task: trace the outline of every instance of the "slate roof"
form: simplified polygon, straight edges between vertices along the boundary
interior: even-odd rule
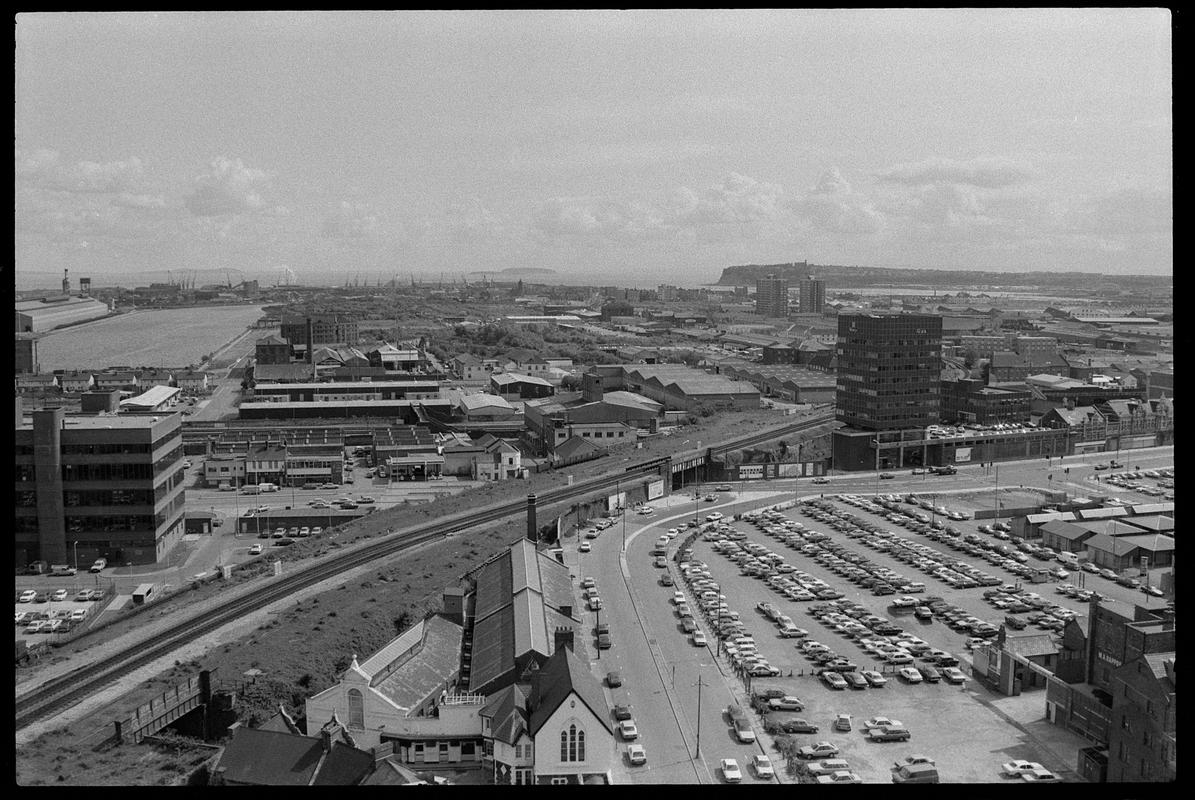
[[[460,397],[460,406],[467,412],[477,411],[486,408],[493,408],[510,411],[514,411],[509,401],[499,396],[486,393],[476,393],[478,394],[464,395]]]
[[[585,664],[569,648],[561,648],[550,656],[540,670],[538,693],[529,700],[532,710],[529,723],[530,731],[533,737],[557,708],[574,692],[606,728],[613,735],[610,709],[601,686]]]
[[[1009,636],[1005,638],[1004,647],[1008,651],[1026,658],[1054,654],[1058,653],[1058,647],[1052,636],[1048,634],[1033,634],[1022,636]]]
[[[593,452],[604,452],[605,448],[601,447],[590,440],[577,436],[573,436],[554,448],[554,453],[557,458],[564,459],[586,454]]]
[[[438,615],[416,624],[359,665],[359,669],[371,678],[370,687],[404,710],[415,708],[440,688],[459,669],[463,627]]]
[[[231,783],[266,786],[356,785],[372,771],[374,761],[371,753],[358,750],[338,741],[333,742],[330,752],[325,754],[322,736],[311,737],[276,731],[240,727],[235,730],[232,738],[219,758],[217,768],[222,769],[224,780]]]
[[[1142,656],[1156,679],[1160,682],[1164,691],[1171,693],[1175,692],[1176,688],[1175,684],[1166,673],[1165,665],[1167,661],[1174,661],[1176,653],[1173,651],[1170,652],[1148,653]]]
[[[1063,520],[1051,520],[1041,526],[1040,531],[1044,534],[1049,534],[1071,542],[1081,542],[1094,534],[1088,530]]]
[[[494,738],[513,745],[527,728],[526,710],[526,696],[517,684],[511,684],[491,695],[480,713],[484,716],[491,718],[491,731]]]

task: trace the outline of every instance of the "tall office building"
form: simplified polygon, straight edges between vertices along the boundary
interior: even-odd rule
[[[853,428],[873,431],[921,428],[939,422],[942,318],[929,315],[868,313],[864,314],[840,315],[837,345],[837,419]]]
[[[801,313],[820,313],[825,305],[825,281],[818,279],[813,276],[808,276],[799,282],[799,309]]]
[[[178,414],[67,416],[60,407],[32,411],[32,424],[18,423],[15,432],[15,489],[14,542],[17,564],[39,561],[74,564],[76,558],[83,567],[99,556],[117,563],[151,564],[162,559],[182,537],[184,526],[184,475],[181,424]]]
[[[775,317],[788,317],[788,295],[789,283],[787,278],[771,274],[764,278],[758,279],[756,285],[756,313],[764,316]]]

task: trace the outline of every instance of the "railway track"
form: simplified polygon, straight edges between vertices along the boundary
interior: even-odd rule
[[[92,664],[51,679],[15,700],[16,730],[48,716],[140,667],[247,614],[341,573],[404,550],[478,525],[503,519],[525,511],[526,501],[519,499],[427,522],[401,533],[396,533],[348,552],[334,555],[263,585],[259,590],[225,602],[184,619],[155,636],[153,642],[141,642]],[[612,473],[544,492],[537,496],[537,505],[545,506],[616,486],[639,475],[658,473],[659,464],[654,461],[617,473]],[[718,446],[720,452],[765,441],[779,435],[773,430],[749,435]],[[823,425],[828,421],[820,415],[791,427],[791,433],[797,433]]]

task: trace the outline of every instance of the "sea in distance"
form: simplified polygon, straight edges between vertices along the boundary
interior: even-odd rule
[[[134,311],[50,332],[38,341],[38,356],[43,372],[55,370],[101,369],[114,365],[137,367],[180,367],[199,363],[204,355],[215,351],[242,333],[262,316],[262,305],[234,305]]]

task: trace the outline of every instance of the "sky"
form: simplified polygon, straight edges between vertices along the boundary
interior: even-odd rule
[[[1170,274],[1173,260],[1171,16],[1166,9],[977,10],[36,13],[17,15],[15,31],[15,271],[92,275],[193,268],[324,277],[334,284],[358,272],[415,275],[542,267],[570,277],[698,285],[733,264],[794,262],[892,267]]]

